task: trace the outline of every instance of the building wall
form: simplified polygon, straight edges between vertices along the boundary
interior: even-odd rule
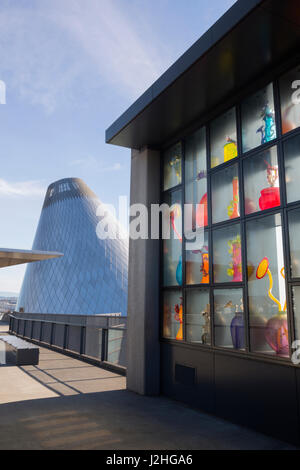
[[[28,265],[18,302],[17,309],[21,308],[30,313],[81,314],[91,315],[96,314],[121,313],[126,316],[127,310],[128,258],[128,239],[122,240],[100,240],[96,232],[99,219],[96,214],[100,201],[82,180],[73,178],[59,181],[49,186],[42,211],[33,246],[33,250],[56,251],[64,254],[63,258]]]

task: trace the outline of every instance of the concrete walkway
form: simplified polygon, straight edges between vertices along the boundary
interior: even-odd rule
[[[40,348],[40,365],[23,367],[7,366],[0,367],[0,449],[104,449],[108,450],[141,449],[189,450],[196,449],[293,449],[288,445],[189,408],[181,404],[162,397],[158,398],[141,397],[126,390],[126,379],[114,373],[87,364],[46,349]]]

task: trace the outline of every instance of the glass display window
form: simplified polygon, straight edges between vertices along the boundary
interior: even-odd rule
[[[284,158],[285,168],[285,174],[287,197],[287,202],[290,203],[295,202],[300,200],[300,187],[299,183],[300,179],[300,136],[298,135],[290,138],[283,143]]]
[[[209,269],[210,265],[209,250],[209,246],[208,233],[202,229],[198,229],[193,242],[192,240],[186,242],[186,284],[188,285],[209,284],[210,280]]]
[[[216,119],[211,124],[210,129],[211,151],[211,169],[223,163],[230,161],[238,156],[237,137],[236,109],[234,107]]]
[[[186,140],[185,151],[185,203],[193,205],[192,224],[193,229],[198,228],[206,227],[208,223],[207,194],[207,162],[206,139],[206,128],[203,127]]]
[[[240,195],[239,188],[238,165],[233,165],[212,175],[211,179],[212,195],[212,219],[213,223],[222,222],[228,220],[232,220],[240,217]]]
[[[241,239],[240,224],[234,224],[223,228],[217,229],[213,231],[213,263],[214,283],[228,283],[230,282],[235,283],[243,281],[242,267],[242,244]]]
[[[300,227],[300,66],[258,91],[189,136],[163,154],[163,200],[171,209],[166,221],[172,237],[162,241],[162,294],[165,302],[162,310],[164,338],[215,348],[245,351],[249,354],[290,361],[291,333],[289,326],[294,322],[296,339],[300,339],[300,252],[298,240]],[[277,136],[277,113],[281,113],[282,132]],[[275,88],[281,95],[274,99]]]
[[[300,126],[300,66],[299,66],[281,77],[280,82],[281,113],[282,123],[282,133],[285,134],[289,132],[294,130]]]
[[[277,148],[276,146],[253,157],[249,157],[244,160],[244,180],[245,202],[245,214],[248,215],[256,212],[279,207],[281,203],[279,181],[279,173]]]
[[[259,146],[272,141],[277,137],[275,112],[274,103],[274,98],[273,85],[272,83],[251,96],[242,103],[242,144],[244,153],[249,151]]]
[[[288,216],[289,228],[290,249],[291,267],[291,274],[292,278],[300,278],[300,246],[299,242],[300,224],[300,209],[296,209],[289,212]]]
[[[243,289],[214,289],[214,331],[215,345],[218,347],[241,350],[245,350],[245,323],[244,314]]]
[[[247,258],[250,334],[250,345],[252,351],[282,356],[289,356],[289,341],[285,276],[282,223],[281,214],[277,214],[246,222]]]
[[[182,144],[178,143],[165,152],[163,156],[163,166],[164,170],[163,181],[163,188],[165,191],[177,186],[181,184],[182,180]]]
[[[209,290],[194,290],[187,291],[186,297],[186,329],[187,341],[193,343],[197,343],[205,345],[211,345],[210,307]]]
[[[163,337],[167,339],[173,339],[179,341],[183,341],[183,299],[181,291],[165,291],[163,294]]]
[[[182,223],[182,192],[179,190],[166,195],[164,202],[169,206],[169,211],[166,216],[169,220],[164,220],[164,224],[169,225],[170,237],[163,242],[163,283],[165,287],[170,286],[182,286],[182,275],[183,271],[182,266],[182,246],[183,242]]]

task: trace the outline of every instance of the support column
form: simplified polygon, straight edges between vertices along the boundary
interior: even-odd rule
[[[159,331],[159,279],[160,265],[159,261],[160,251],[160,245],[159,240],[151,240],[150,224],[151,204],[158,204],[160,200],[160,153],[146,148],[139,151],[133,150],[131,161],[131,204],[143,204],[148,208],[149,216],[149,240],[130,240],[129,249],[129,273],[127,352],[127,389],[143,395],[158,395],[160,391],[160,354]]]

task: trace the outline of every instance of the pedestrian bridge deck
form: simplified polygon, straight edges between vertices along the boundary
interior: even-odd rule
[[[156,398],[139,396],[126,390],[126,378],[117,374],[66,356],[48,349],[40,348],[40,362],[38,366],[26,366],[20,367],[5,365],[0,368],[0,449],[131,449],[183,450],[198,449],[287,449],[291,447],[283,443],[189,408],[184,405],[162,397]],[[0,335],[7,332],[7,327],[0,325]]]

